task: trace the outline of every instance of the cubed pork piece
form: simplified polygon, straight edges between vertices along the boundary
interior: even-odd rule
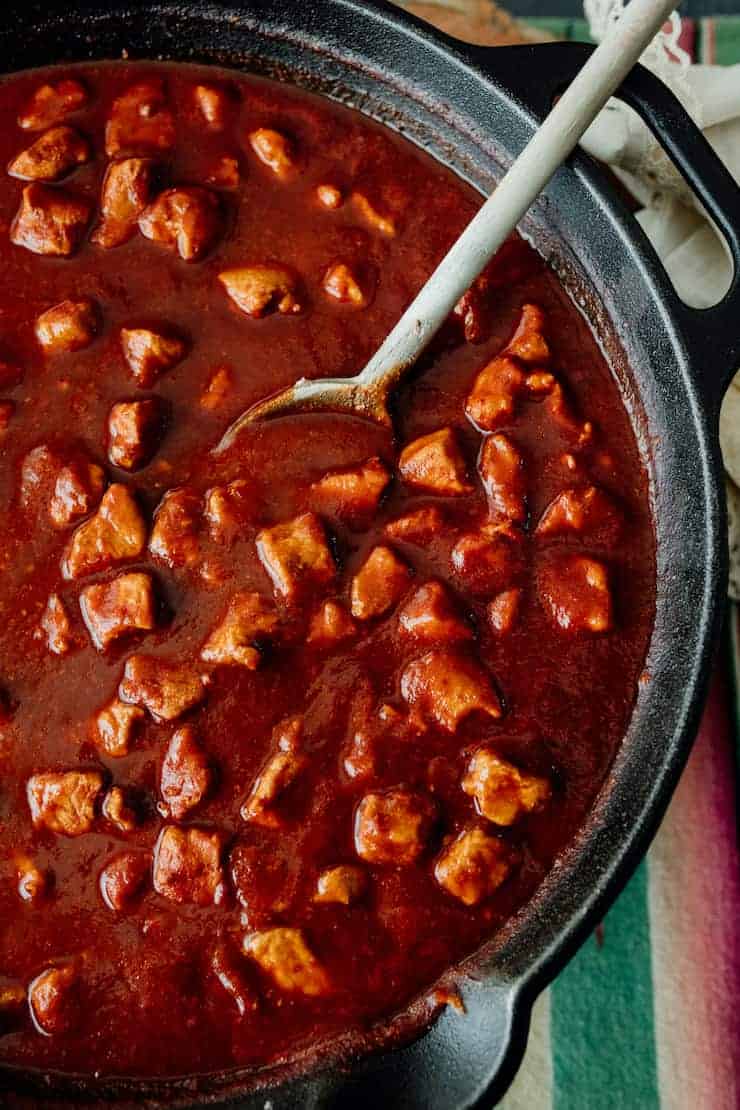
[[[513,866],[514,858],[511,850],[503,840],[487,833],[476,826],[461,832],[443,851],[437,860],[434,871],[436,880],[447,892],[467,906],[476,905],[492,895],[507,878]]]
[[[211,537],[215,542],[225,545],[230,545],[242,535],[255,516],[255,493],[253,483],[246,479],[235,479],[226,484],[213,487],[206,492],[205,497],[204,517]]]
[[[313,901],[317,903],[335,903],[347,906],[356,902],[361,899],[367,888],[367,877],[365,873],[360,867],[346,864],[326,869],[319,876]]]
[[[382,792],[365,794],[356,810],[354,832],[355,848],[361,859],[371,864],[403,866],[413,864],[425,849],[437,815],[436,805],[430,797],[416,791],[399,788]]]
[[[229,603],[227,611],[223,619],[210,635],[201,652],[201,657],[204,661],[221,665],[239,665],[254,671],[262,661],[258,643],[271,638],[279,626],[279,617],[274,605],[257,592],[243,591],[236,594]]]
[[[519,588],[513,588],[499,592],[487,605],[487,615],[490,627],[495,634],[504,635],[511,631],[517,622],[523,599],[523,590]]]
[[[58,81],[43,84],[36,89],[18,117],[18,124],[22,129],[31,131],[42,130],[86,106],[88,102],[87,90],[81,82],[72,78],[63,78]]]
[[[174,251],[185,261],[196,261],[203,257],[215,244],[222,230],[223,222],[218,195],[211,190],[200,186],[190,186],[168,189],[159,194],[156,198],[139,216],[138,225],[142,235],[154,242]]]
[[[607,570],[602,563],[589,557],[573,554],[564,554],[549,560],[540,567],[538,573],[538,591],[541,604],[555,626],[565,632],[576,633],[605,633],[613,628],[613,605]]]
[[[187,346],[183,339],[171,333],[166,334],[146,328],[122,328],[120,334],[121,348],[131,374],[142,388],[151,388],[161,374],[171,369],[185,357]]]
[[[412,510],[385,525],[385,535],[394,541],[421,546],[425,546],[441,533],[444,523],[444,517],[440,509],[434,506],[425,506]]]
[[[22,854],[14,860],[17,878],[17,889],[19,897],[25,902],[32,904],[37,904],[44,900],[51,890],[54,883],[54,877],[52,872],[44,870],[37,866],[29,856]]]
[[[492,520],[503,522],[523,523],[527,517],[526,493],[527,485],[524,457],[510,438],[501,432],[484,438],[478,461],[478,469],[487,497]]]
[[[201,702],[205,695],[205,684],[202,677],[185,664],[179,664],[159,657],[136,654],[127,660],[119,691],[121,701],[145,707],[156,721],[173,721]]]
[[[521,311],[521,315],[514,334],[506,349],[506,353],[528,364],[544,364],[550,359],[550,351],[544,335],[545,317],[543,311],[537,306],[530,304],[524,304]]]
[[[119,913],[130,907],[131,903],[140,895],[149,878],[151,867],[151,858],[148,853],[128,851],[112,856],[99,875],[99,889],[104,902],[113,911]]]
[[[223,850],[223,838],[219,832],[191,826],[184,829],[168,824],[162,831],[156,843],[153,867],[153,885],[156,892],[172,901],[180,903],[190,903],[202,906],[222,903],[226,893],[221,859]]]
[[[152,580],[149,574],[141,572],[132,572],[119,575],[109,582],[93,584],[84,588],[80,595],[80,606],[83,618],[96,648],[103,651],[115,640],[121,636],[138,631],[151,631],[155,626],[155,603]]]
[[[78,836],[91,831],[95,816],[95,804],[103,784],[102,773],[94,771],[43,772],[30,777],[27,784],[27,796],[33,822],[35,828],[45,828],[55,833],[70,836]]]
[[[382,214],[372,202],[362,193],[356,191],[351,194],[350,200],[357,213],[369,227],[387,237],[393,237],[396,232],[395,221],[388,215]]]
[[[90,217],[91,207],[89,202],[67,191],[34,182],[23,189],[21,202],[10,229],[10,239],[16,245],[25,248],[35,254],[62,257],[67,257],[73,254],[81,243]]]
[[[43,639],[49,651],[57,655],[63,655],[67,653],[74,647],[76,642],[65,606],[58,594],[53,593],[49,597],[37,631],[37,638]]]
[[[510,826],[523,816],[540,808],[550,796],[550,785],[546,779],[525,773],[509,762],[499,756],[489,747],[482,747],[474,753],[461,784],[463,791],[474,798],[477,810],[486,819],[499,826]]]
[[[200,561],[201,555],[200,534],[202,514],[201,496],[187,487],[178,487],[165,492],[155,511],[149,546],[150,553],[170,567],[192,567]]]
[[[341,207],[344,202],[344,196],[341,190],[336,185],[329,183],[322,183],[317,186],[315,191],[316,197],[320,204],[330,210],[335,210]]]
[[[468,591],[478,597],[487,597],[517,585],[525,569],[525,543],[523,534],[509,523],[496,525],[483,525],[479,531],[463,534],[452,549],[451,556],[452,565],[457,575]]]
[[[130,471],[139,469],[148,463],[156,452],[164,421],[164,411],[162,402],[157,398],[148,398],[141,400],[116,402],[108,414],[107,429],[108,458],[112,465]]]
[[[91,344],[98,330],[98,315],[95,302],[88,298],[81,298],[77,300],[65,300],[51,307],[37,317],[35,328],[36,337],[46,355],[54,355],[82,350]]]
[[[322,604],[312,618],[307,643],[314,645],[322,649],[330,648],[355,636],[357,631],[357,626],[345,609],[339,602],[328,600]]]
[[[222,407],[233,392],[234,384],[232,373],[227,366],[219,366],[211,375],[200,397],[199,402],[201,408],[209,412],[215,411]]]
[[[45,182],[56,181],[77,167],[89,161],[91,156],[90,143],[70,126],[60,125],[51,128],[33,142],[31,146],[17,155],[8,165],[8,175],[26,181],[40,181]]]
[[[303,307],[298,296],[299,281],[294,272],[287,267],[276,263],[266,263],[235,268],[223,271],[218,275],[218,279],[232,301],[240,311],[254,318],[260,318],[274,311],[287,315],[294,315],[301,312]]]
[[[303,749],[303,717],[295,716],[280,723],[273,732],[273,739],[276,749],[255,781],[248,797],[241,809],[242,820],[269,827],[279,827],[282,822],[275,807],[284,793],[295,781],[306,766],[308,761]]]
[[[101,810],[103,817],[120,832],[131,832],[139,825],[139,815],[135,807],[131,804],[127,792],[119,786],[115,786],[107,791],[103,799]]]
[[[80,1016],[79,981],[79,974],[75,965],[70,961],[49,967],[36,976],[28,987],[28,998],[31,1015],[35,1026],[43,1035],[52,1036],[69,1032],[77,1025]]]
[[[514,415],[519,401],[527,393],[526,374],[515,360],[506,356],[497,356],[483,367],[475,379],[472,389],[465,402],[465,412],[471,422],[481,431],[495,431],[510,422]]]
[[[448,587],[438,581],[430,581],[418,587],[400,610],[398,618],[400,631],[405,636],[420,643],[457,643],[471,640],[473,636],[472,629],[461,615],[457,604]]]
[[[160,777],[160,790],[163,801],[163,813],[179,822],[204,799],[212,785],[213,773],[210,761],[200,744],[195,730],[192,725],[186,724],[178,729],[172,736],[163,760]]]
[[[332,986],[326,971],[309,948],[300,929],[285,927],[277,927],[249,934],[243,940],[243,949],[274,981],[281,990],[302,994],[311,997],[328,994]]]
[[[543,513],[536,528],[536,536],[551,536],[575,534],[593,543],[599,543],[608,546],[615,542],[621,529],[622,521],[621,514],[608,494],[598,487],[590,485],[563,489],[550,503]]]
[[[269,128],[260,128],[251,132],[248,137],[250,146],[261,162],[266,166],[281,180],[288,180],[296,173],[297,165],[294,154],[293,144],[289,138],[280,132]]]
[[[78,457],[59,470],[49,506],[49,512],[53,525],[57,528],[65,528],[90,513],[101,500],[106,483],[105,473],[101,467],[83,457]]]
[[[232,999],[240,1016],[256,1011],[259,1005],[259,1000],[256,992],[249,983],[236,958],[226,943],[220,942],[215,945],[210,958],[210,966],[214,975],[224,990]]]
[[[113,162],[108,167],[102,184],[100,206],[100,221],[91,236],[92,241],[106,249],[117,247],[130,239],[138,229],[138,219],[150,202],[152,192],[153,164],[151,159],[132,157]]]
[[[320,513],[334,517],[359,527],[367,527],[377,510],[381,498],[391,479],[388,469],[379,458],[374,457],[361,464],[331,472],[312,484],[309,495],[312,506]]]
[[[399,461],[399,472],[404,482],[411,487],[442,496],[465,495],[473,489],[467,479],[467,468],[454,429],[447,427],[421,437],[410,443],[402,450]]]
[[[389,612],[400,600],[408,589],[411,579],[411,573],[407,565],[388,547],[381,545],[374,548],[352,580],[351,589],[351,611],[353,616],[361,621],[375,619]]]
[[[120,757],[128,754],[138,726],[144,718],[144,710],[138,706],[131,705],[114,698],[111,702],[98,712],[93,720],[91,732],[95,743],[107,756]]]
[[[256,541],[258,555],[273,584],[276,593],[288,601],[295,601],[302,593],[327,586],[335,579],[336,567],[321,520],[313,513],[307,512],[288,521],[259,531]]]
[[[463,654],[442,650],[433,650],[409,663],[403,672],[401,680],[401,692],[404,699],[422,718],[431,720],[447,731],[454,732],[462,721],[472,713],[482,713],[496,720],[502,715],[501,704],[489,674],[479,662]]]
[[[131,86],[115,99],[112,106],[111,115],[106,125],[105,148],[108,157],[115,158],[123,154],[153,154],[169,150],[175,143],[175,123],[173,115],[168,106],[163,81],[159,78],[149,78]]]
[[[104,569],[123,560],[135,558],[141,554],[146,544],[146,526],[134,497],[127,487],[113,483],[105,493],[95,515],[79,526],[73,535],[62,562],[63,575],[69,579],[75,579]]]
[[[197,84],[193,90],[193,97],[196,109],[210,131],[221,131],[225,127],[229,113],[230,97],[225,89],[216,85],[208,84]]]
[[[326,294],[333,299],[356,308],[363,308],[367,306],[372,298],[373,284],[367,272],[363,273],[362,278],[345,263],[338,262],[331,265],[324,274],[322,285]]]

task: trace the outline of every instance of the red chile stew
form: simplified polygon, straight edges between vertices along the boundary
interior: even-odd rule
[[[9,167],[0,187],[0,366],[2,558],[0,644],[2,782],[0,792],[0,1061],[34,1068],[160,1077],[262,1063],[395,1013],[495,931],[534,890],[587,813],[628,723],[654,613],[654,546],[645,475],[618,390],[593,336],[553,275],[527,244],[513,238],[463,301],[398,404],[397,441],[377,426],[333,414],[295,417],[249,428],[226,456],[209,453],[242,409],[302,375],[354,374],[364,363],[480,202],[466,185],[394,134],[341,107],[286,87],[211,69],[110,64],[13,76],[0,86],[0,159]]]

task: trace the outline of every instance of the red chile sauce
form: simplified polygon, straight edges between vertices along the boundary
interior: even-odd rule
[[[300,416],[251,427],[222,458],[209,452],[242,409],[302,376],[352,374],[361,368],[480,203],[473,191],[401,138],[349,110],[294,89],[225,72],[172,65],[108,64],[18,75],[0,85],[0,160],[5,166],[47,131],[16,126],[39,85],[72,77],[86,89],[86,102],[59,121],[87,139],[91,157],[45,188],[88,201],[92,211],[79,243],[66,258],[37,253],[10,231],[26,182],[6,175],[0,188],[0,355],[4,362],[0,489],[3,535],[0,593],[0,677],[5,701],[0,737],[0,1062],[98,1075],[168,1076],[263,1064],[323,1039],[394,1014],[486,939],[531,895],[589,811],[627,725],[653,619],[655,566],[646,477],[618,390],[593,335],[551,271],[519,238],[506,245],[468,306],[467,323],[455,316],[398,397],[395,441],[381,428],[339,415]],[[194,262],[134,227],[116,248],[93,243],[106,164],[105,131],[115,100],[131,86],[154,77],[164,84],[138,114],[173,132],[115,150],[153,158],[147,201],[172,186],[206,186],[215,198],[213,239]],[[168,488],[188,487],[190,509],[168,537],[195,536],[188,556],[144,550],[66,578],[59,568],[77,527],[96,513],[102,485],[58,527],[49,517],[60,469],[83,460],[134,493],[149,539],[155,509]],[[483,437],[464,410],[477,376],[512,340],[525,304],[537,306],[533,333],[510,359],[520,383],[492,428],[518,449],[527,516],[512,524],[488,502],[475,464]],[[127,754],[108,755],[95,730],[95,715],[114,698],[128,657],[171,659],[207,680],[196,705],[170,721],[157,722],[143,700]],[[306,579],[295,598],[276,596],[256,548],[257,533],[315,508],[337,575]],[[408,576],[381,616],[357,619],[348,639],[320,646],[308,631],[323,600],[336,599],[348,619],[352,579],[376,545],[390,547]],[[434,716],[440,690],[415,700],[403,670],[432,650],[479,666],[501,717],[473,709],[449,729]],[[155,627],[115,637],[98,651],[80,612],[80,591],[134,570],[152,576]],[[206,661],[199,654],[237,591],[261,594],[281,629],[247,644],[251,665]],[[492,822],[460,784],[480,750],[506,761],[541,785],[536,801]],[[392,477],[377,507],[358,525],[309,490],[324,474],[378,457]],[[150,461],[134,470],[110,462],[105,428],[114,403],[160,398]],[[254,317],[240,310],[217,277],[226,270],[270,262],[289,268],[300,311],[277,311],[278,291]],[[399,452],[413,440],[450,428],[463,494],[440,493],[399,474]],[[151,858],[164,826],[204,830],[217,874],[204,895],[176,858],[167,880],[153,881]],[[402,630],[398,617],[420,586],[438,579],[469,639],[421,641]],[[172,734],[185,725],[208,775],[204,796],[190,809],[162,797],[162,765]],[[97,772],[87,812],[76,813],[68,836],[44,800],[28,803],[31,775]],[[185,356],[141,387],[123,357],[120,330],[141,327],[181,338]],[[66,352],[40,346],[36,321],[51,305],[91,298],[95,333]],[[478,830],[493,853],[473,861],[471,905],[440,884],[440,861],[464,830]],[[461,571],[450,554],[463,534],[494,540],[501,525],[517,551],[495,585],[480,584],[476,550]],[[535,532],[544,510],[563,490],[597,488],[596,515],[582,512],[570,529]],[[205,492],[243,478],[238,524],[215,537],[202,516]],[[431,534],[413,543],[388,538],[384,526],[413,509],[436,506],[440,516]],[[115,909],[101,895],[100,871],[124,852],[135,875]],[[353,867],[349,903],[314,900],[321,873],[340,864]],[[387,842],[387,823],[360,805],[367,794],[381,797],[394,819],[399,787],[409,804],[397,842]],[[248,138],[261,127],[288,137],[287,164],[274,171]],[[40,623],[52,593],[67,612],[66,651],[55,654]],[[247,805],[257,778],[281,750],[291,767],[264,804]],[[357,282],[364,305],[338,299],[324,288],[326,272],[341,261]],[[519,606],[509,628],[497,629],[488,607],[509,586]],[[260,939],[279,926],[301,931],[259,962]],[[199,82],[225,93],[210,124],[195,97]],[[132,828],[107,816],[113,785],[123,788]],[[608,576],[609,598],[578,593],[595,566]],[[558,576],[573,556],[587,560],[559,597]],[[235,189],[210,181],[223,157],[221,174],[240,173]],[[561,384],[569,411],[558,420],[552,383]],[[357,732],[364,734],[352,776],[345,762]],[[296,743],[278,740],[296,715]],[[384,566],[369,594],[388,585]],[[535,373],[553,375],[537,393]]]

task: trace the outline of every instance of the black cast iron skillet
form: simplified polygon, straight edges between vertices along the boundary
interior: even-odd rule
[[[686,760],[695,733],[722,613],[726,574],[725,516],[716,422],[722,394],[740,358],[740,192],[672,96],[651,74],[637,68],[619,93],[643,116],[725,235],[736,266],[732,287],[719,306],[693,311],[680,302],[648,242],[597,166],[578,153],[556,176],[523,225],[590,319],[614,370],[649,473],[657,544],[657,612],[645,673],[624,743],[586,825],[534,897],[505,929],[455,973],[466,1008],[464,1016],[448,1008],[424,1034],[429,1012],[421,1003],[389,1025],[325,1047],[325,1054],[267,1070],[258,1077],[213,1077],[168,1088],[109,1083],[101,1088],[52,1076],[0,1073],[0,1091],[27,1092],[31,1107],[50,1099],[74,1106],[103,1099],[132,1107],[149,1100],[191,1106],[212,1103],[241,1109],[333,1106],[437,1109],[492,1105],[513,1076],[525,1046],[531,1003],[603,914],[648,846]],[[218,62],[288,80],[342,100],[398,129],[486,192],[523,145],[557,93],[583,63],[589,48],[572,43],[487,49],[464,45],[430,29],[387,4],[347,0],[128,3],[120,6],[74,0],[60,4],[6,4],[0,34],[0,69],[9,71],[56,62],[122,57]]]

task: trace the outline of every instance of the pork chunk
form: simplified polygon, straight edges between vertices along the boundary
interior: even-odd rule
[[[550,795],[550,786],[546,779],[523,772],[509,762],[500,757],[489,747],[482,747],[473,755],[461,784],[464,792],[474,798],[477,810],[486,819],[499,826],[510,826],[523,816],[541,807]]]
[[[221,272],[218,277],[226,292],[238,309],[251,317],[261,318],[274,310],[282,314],[293,315],[302,311],[302,305],[298,297],[298,278],[289,268],[276,263],[266,263],[231,269]]]
[[[184,829],[169,824],[162,830],[155,847],[153,870],[153,887],[160,895],[179,903],[190,903],[203,906],[222,903],[225,896],[225,884],[221,860],[223,848],[223,837],[217,832],[191,826]]]
[[[318,878],[316,891],[312,900],[317,903],[336,903],[347,906],[359,900],[367,889],[367,876],[361,868],[351,865],[339,865],[323,871]]]
[[[35,828],[45,828],[58,834],[78,836],[90,831],[95,817],[95,803],[104,783],[100,772],[71,771],[42,773],[31,776],[27,784],[27,796],[33,822]]]
[[[166,491],[155,511],[153,526],[149,542],[149,552],[172,568],[193,566],[199,562],[201,555],[199,538],[202,512],[200,495],[185,486]]]
[[[351,581],[351,612],[354,617],[361,620],[375,619],[385,614],[397,604],[408,588],[411,578],[411,572],[405,563],[388,547],[380,545],[373,549],[360,569]]]
[[[101,500],[106,482],[105,474],[101,467],[81,457],[59,470],[49,506],[49,511],[52,522],[56,528],[64,528],[90,513]]]
[[[206,492],[204,514],[211,538],[220,544],[229,545],[239,538],[255,515],[255,505],[254,488],[251,482],[245,479],[235,479],[226,484],[213,487]]]
[[[47,968],[32,981],[28,989],[29,1006],[35,1026],[45,1035],[52,1036],[68,1032],[77,1024],[80,1015],[79,984],[79,975],[73,963],[69,962]]]
[[[88,202],[66,191],[34,182],[23,189],[21,202],[10,229],[10,238],[14,244],[40,255],[67,257],[74,253],[82,241],[90,216],[91,207]]]
[[[329,210],[335,210],[341,207],[344,202],[344,197],[342,191],[335,185],[328,183],[321,183],[316,188],[316,196],[319,203]]]
[[[130,86],[113,102],[111,115],[106,125],[105,148],[107,156],[114,159],[125,153],[152,154],[171,149],[175,141],[175,124],[173,115],[168,106],[163,81],[159,78],[150,78]]]
[[[87,90],[77,79],[63,78],[58,81],[41,85],[34,92],[18,118],[18,124],[21,129],[35,131],[45,129],[59,120],[87,106],[88,98]]]
[[[95,515],[80,525],[74,533],[63,560],[62,567],[65,578],[74,579],[103,569],[123,560],[135,558],[141,554],[146,542],[146,527],[136,502],[131,492],[124,485],[112,484],[102,499]]]
[[[75,639],[66,609],[58,594],[53,593],[49,597],[37,631],[37,637],[44,640],[49,651],[57,655],[63,655],[70,651],[75,645]]]
[[[211,788],[213,775],[209,760],[198,741],[196,732],[192,725],[186,724],[177,730],[172,736],[162,764],[160,779],[160,789],[166,815],[177,821],[181,820],[201,802]]]
[[[35,332],[38,341],[46,355],[53,355],[81,350],[90,345],[95,337],[98,327],[98,316],[95,303],[90,298],[82,298],[78,300],[64,300],[45,311],[36,319]]]
[[[113,465],[129,471],[137,470],[148,463],[156,451],[159,437],[163,424],[163,407],[159,398],[148,398],[143,400],[118,402],[112,406],[108,416],[107,429],[108,458]]]
[[[146,328],[121,328],[120,338],[123,354],[132,375],[142,388],[151,388],[161,374],[171,369],[184,358],[187,348],[185,342],[180,338],[172,334],[162,334]]]
[[[382,214],[368,198],[362,193],[356,191],[352,193],[350,200],[353,206],[364,222],[384,236],[393,237],[396,232],[395,222],[390,216]]]
[[[103,651],[117,638],[135,631],[151,631],[155,626],[155,605],[152,581],[150,575],[142,572],[132,572],[119,575],[109,582],[91,585],[83,589],[80,595],[80,606],[83,618],[96,648]]]
[[[439,495],[458,495],[470,493],[472,488],[467,479],[467,468],[453,428],[443,428],[414,440],[402,450],[399,461],[399,471],[404,482],[409,486]]]
[[[374,457],[359,465],[348,467],[328,474],[311,485],[310,495],[311,503],[318,512],[338,518],[359,527],[367,527],[376,512],[381,498],[391,479],[389,471],[379,458]]]
[[[419,587],[406,602],[399,613],[399,627],[404,636],[421,643],[455,643],[471,640],[473,635],[470,627],[460,614],[458,607],[448,588],[440,581],[430,581]]]
[[[139,823],[139,816],[134,806],[130,804],[126,791],[118,786],[113,786],[106,794],[103,800],[101,810],[103,817],[121,832],[132,832]]]
[[[560,382],[553,380],[553,384],[547,392],[545,402],[548,413],[573,445],[575,449],[580,449],[590,444],[593,438],[593,424],[589,421],[584,421],[578,417],[563,387]]]
[[[129,240],[137,230],[139,217],[150,202],[152,189],[153,165],[151,159],[131,157],[111,163],[108,167],[102,185],[100,205],[100,220],[91,237],[92,241],[106,249],[114,248]]]
[[[612,499],[600,488],[591,485],[565,489],[559,493],[543,512],[536,529],[536,535],[543,536],[576,534],[592,542],[609,545],[617,540],[622,522],[621,516]]]
[[[553,623],[563,631],[577,633],[602,633],[610,631],[613,626],[613,607],[607,569],[603,564],[589,557],[571,554],[565,554],[549,560],[540,569],[538,575],[538,587],[541,604]]]
[[[156,721],[173,721],[199,703],[205,697],[205,686],[203,678],[188,667],[159,657],[136,654],[127,660],[119,691],[121,701],[145,707]]]
[[[295,716],[280,723],[273,732],[273,739],[277,748],[255,781],[249,796],[241,808],[241,815],[243,820],[268,827],[279,827],[281,823],[279,814],[275,812],[275,806],[284,792],[290,787],[307,765],[307,758],[302,750],[303,736],[303,720],[301,716]]]
[[[216,978],[228,995],[232,998],[240,1016],[256,1011],[258,1007],[258,998],[255,990],[251,987],[233,955],[225,943],[218,943],[213,949],[210,962],[211,969]]]
[[[328,648],[351,638],[356,634],[357,626],[341,604],[335,601],[329,600],[324,602],[312,618],[307,643],[315,645],[320,648]]]
[[[478,469],[487,496],[491,517],[497,521],[523,523],[527,518],[526,490],[527,486],[524,459],[521,453],[509,437],[501,433],[485,437],[479,456]]]
[[[90,146],[87,140],[71,127],[64,125],[51,127],[29,147],[14,158],[8,166],[8,175],[26,181],[56,181],[77,167],[89,161],[91,156]]]
[[[501,592],[494,597],[487,607],[487,615],[490,626],[494,633],[501,635],[508,633],[513,628],[517,621],[523,598],[523,590],[519,588],[513,588]]]
[[[288,180],[293,176],[297,168],[292,143],[288,137],[278,131],[267,128],[259,128],[249,134],[249,142],[252,149],[262,163],[268,167],[280,180]]]
[[[526,363],[545,363],[549,360],[550,354],[549,348],[543,334],[545,322],[544,314],[540,308],[531,304],[525,304],[522,308],[520,319],[515,332],[506,349],[507,354],[513,356]]]
[[[328,994],[331,988],[328,975],[308,946],[301,931],[294,928],[278,927],[246,935],[243,942],[243,949],[274,981],[280,989],[313,997]]]
[[[436,817],[436,807],[432,799],[424,794],[400,788],[378,793],[367,793],[358,805],[355,816],[354,838],[356,851],[360,858],[369,863],[401,866],[413,864],[424,850]]]
[[[201,658],[207,662],[223,665],[238,665],[253,670],[261,663],[261,654],[256,644],[271,637],[279,626],[279,618],[274,605],[256,592],[243,591],[236,594],[231,600],[224,618],[207,640],[201,652]]]
[[[38,904],[49,894],[54,882],[54,876],[52,872],[43,870],[37,866],[29,856],[23,854],[15,858],[14,862],[18,879],[17,890],[21,899],[30,904]]]
[[[434,872],[437,882],[453,896],[468,906],[476,905],[493,894],[505,880],[510,872],[514,862],[512,852],[504,841],[483,831],[477,826],[463,831],[447,846],[437,860]]]
[[[209,84],[197,84],[192,92],[196,108],[209,130],[216,131],[223,130],[227,122],[229,106],[229,96],[225,89]]]
[[[309,512],[298,516],[288,521],[260,531],[256,539],[258,555],[273,584],[276,592],[288,601],[294,601],[302,592],[328,585],[335,577],[336,567],[321,521],[315,514]]]
[[[119,913],[125,910],[142,891],[149,877],[151,866],[151,858],[147,853],[127,851],[117,854],[106,864],[99,876],[99,887],[102,898],[109,909]]]
[[[497,525],[485,525],[477,532],[463,534],[452,549],[451,556],[453,568],[467,589],[476,596],[486,597],[516,585],[523,572],[525,564],[524,540],[522,534],[509,524]]]
[[[488,672],[475,660],[455,652],[440,650],[433,650],[405,666],[401,680],[401,692],[406,702],[424,718],[431,720],[444,729],[453,733],[462,721],[473,712],[483,713],[495,720],[501,716],[501,705]]]
[[[227,366],[219,366],[211,375],[199,399],[200,407],[206,411],[211,412],[218,410],[226,403],[234,388],[233,376]]]
[[[120,757],[128,754],[137,727],[144,718],[144,711],[140,707],[126,703],[114,698],[110,703],[97,713],[93,721],[92,732],[94,742],[107,756]]]
[[[471,422],[481,431],[495,431],[510,421],[514,415],[518,402],[526,393],[526,375],[517,362],[508,356],[498,356],[489,362],[478,374],[465,404],[465,412]]]
[[[342,303],[351,305],[355,308],[364,308],[370,303],[372,292],[372,287],[366,276],[364,281],[345,263],[339,262],[331,265],[324,275],[322,284],[325,292],[328,296]]]
[[[222,217],[218,196],[211,190],[198,186],[166,189],[139,216],[138,225],[141,232],[148,239],[177,252],[184,261],[197,261],[213,247],[222,230]]]
[[[405,543],[422,546],[426,545],[439,535],[444,525],[444,517],[437,506],[425,506],[418,509],[413,510],[390,522],[385,527],[385,534],[391,539]]]

